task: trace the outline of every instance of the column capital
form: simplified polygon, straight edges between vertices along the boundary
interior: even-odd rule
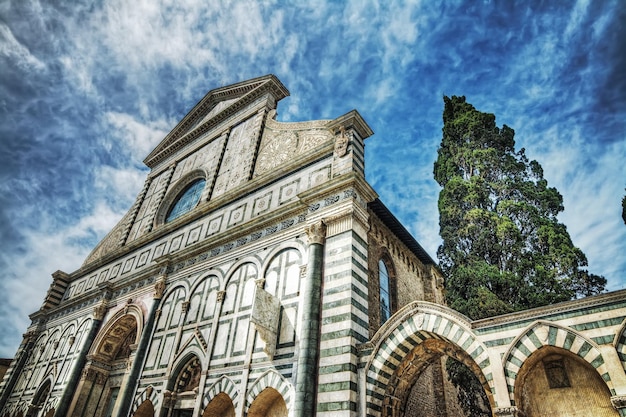
[[[157,280],[154,287],[155,291],[154,295],[153,296],[154,299],[162,299],[166,286],[166,277],[162,275]]]
[[[95,320],[99,320],[99,321],[103,320],[105,313],[106,315],[107,308],[108,310],[106,300],[105,302],[104,300],[94,307],[93,315]]]
[[[226,291],[221,290],[223,291],[217,291],[217,301],[219,302],[223,302],[226,294]]]
[[[326,232],[326,224],[322,221],[318,221],[318,222],[311,224],[305,228],[305,232],[307,235],[310,244],[318,244],[323,245],[325,240]]]

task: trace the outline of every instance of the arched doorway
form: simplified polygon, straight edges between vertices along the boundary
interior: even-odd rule
[[[494,398],[496,391],[488,349],[473,332],[469,320],[457,312],[446,307],[423,301],[415,301],[405,306],[390,318],[362,349],[372,350],[364,370],[366,388],[365,413],[387,417],[419,417],[463,415],[458,393],[447,377],[447,362],[460,363],[476,383],[470,395],[478,397],[481,413],[491,415],[495,404]],[[427,403],[423,402],[425,396],[430,398]]]
[[[229,396],[225,393],[221,392],[212,399],[207,406],[203,412],[202,417],[235,417],[235,410],[232,401]]]
[[[288,413],[286,404],[283,398],[279,392],[273,388],[266,388],[258,395],[250,406],[247,415],[249,417],[287,417]]]
[[[526,359],[519,371],[515,383],[515,403],[524,413],[526,417],[535,417],[548,415],[552,417],[579,416],[610,417],[616,417],[620,415],[613,407],[610,400],[610,391],[603,379],[590,364],[578,356],[564,349],[552,346],[546,346],[539,349]]]
[[[74,417],[112,417],[115,405],[124,376],[128,367],[133,347],[137,345],[142,321],[142,312],[137,306],[133,305],[118,313],[118,317],[114,317],[101,331],[94,342],[93,346],[83,370],[82,376],[77,389],[78,396],[75,400],[75,405],[70,415]]]
[[[182,362],[182,364],[174,375],[169,384],[169,390],[164,393],[164,408],[169,409],[167,416],[172,417],[192,417],[193,411],[197,398],[202,368],[199,358],[195,355],[192,355]]]
[[[29,407],[26,417],[33,417],[38,416],[45,404],[47,400],[51,390],[51,383],[49,379],[44,382],[44,383],[38,390],[32,401],[32,403]]]
[[[467,370],[470,378],[474,378],[478,381],[474,386],[476,390],[473,394],[478,399],[475,403],[479,405],[479,415],[491,415],[491,394],[488,383],[480,368],[466,352],[447,341],[433,337],[421,342],[408,353],[402,359],[392,376],[386,390],[382,415],[386,417],[431,417],[464,415],[467,404],[460,402],[456,389],[448,379],[446,362],[453,360]]]

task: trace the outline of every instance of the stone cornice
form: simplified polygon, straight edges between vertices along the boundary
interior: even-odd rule
[[[495,325],[508,324],[523,321],[532,321],[538,319],[546,319],[547,316],[584,309],[591,307],[618,302],[626,302],[626,289],[616,291],[564,302],[548,306],[541,307],[489,318],[474,321],[471,328],[478,329],[492,327]]]

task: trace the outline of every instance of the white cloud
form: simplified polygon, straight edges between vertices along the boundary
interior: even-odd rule
[[[31,53],[29,49],[18,41],[9,27],[4,23],[0,22],[0,54],[17,64],[18,67],[26,71],[34,70],[39,71],[44,70],[46,66],[44,63]]]

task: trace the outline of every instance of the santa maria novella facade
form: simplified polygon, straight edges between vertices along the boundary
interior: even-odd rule
[[[87,417],[382,416],[460,416],[455,391],[445,376],[445,358],[453,358],[469,366],[484,389],[484,409],[493,416],[589,415],[623,416],[626,405],[626,296],[622,291],[476,322],[444,306],[444,278],[432,259],[389,211],[365,179],[365,139],[374,134],[356,110],[333,119],[290,123],[276,121],[277,103],[290,94],[275,76],[269,75],[210,91],[143,161],[151,169],[131,209],[73,273],[57,271],[41,309],[30,316],[32,322],[0,386],[0,417]]]

